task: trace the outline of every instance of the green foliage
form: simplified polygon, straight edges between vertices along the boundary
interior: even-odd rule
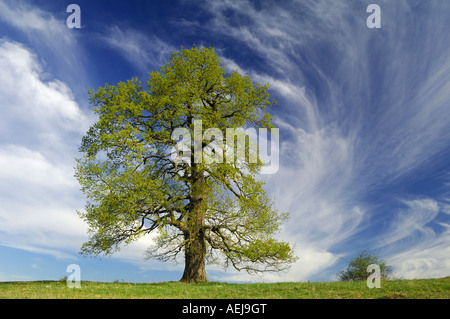
[[[202,249],[194,251],[196,240],[206,245],[205,259],[253,272],[285,269],[295,258],[289,244],[275,240],[273,236],[289,215],[275,211],[273,202],[267,195],[257,175],[263,164],[260,159],[253,163],[176,163],[171,156],[176,142],[171,135],[176,128],[188,128],[193,135],[195,120],[202,120],[203,132],[209,128],[219,128],[225,137],[226,128],[273,128],[266,108],[276,103],[269,100],[268,85],[261,85],[236,72],[227,73],[213,49],[193,47],[172,53],[170,61],[161,67],[161,72],[152,72],[145,86],[135,78],[114,86],[106,84],[95,92],[90,90],[90,100],[98,119],[83,138],[80,150],[84,156],[77,159],[76,176],[87,198],[86,210],[78,214],[89,224],[90,240],[83,244],[81,252],[85,254],[110,254],[116,251],[122,243],[126,244],[152,232],[159,233],[155,246],[148,250],[148,256],[166,260],[174,260],[180,252],[192,251],[202,255]]]
[[[376,264],[380,267],[380,271],[381,279],[388,279],[388,278],[392,271],[391,267],[387,265],[385,261],[374,254],[366,251],[362,251],[355,257],[350,260],[346,269],[342,270],[337,273],[339,280],[344,281],[366,281],[371,274],[367,272],[367,267],[372,264]]]

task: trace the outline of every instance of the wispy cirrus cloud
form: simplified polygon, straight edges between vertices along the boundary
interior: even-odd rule
[[[390,220],[389,228],[381,239],[380,246],[391,246],[392,243],[399,242],[405,239],[408,239],[407,246],[413,246],[412,240],[420,242],[424,242],[434,238],[435,236],[435,232],[428,224],[432,222],[438,215],[440,208],[438,202],[432,199],[426,198],[428,199],[419,199],[403,201],[402,202],[404,209],[399,209],[393,213],[394,217]],[[402,248],[398,245],[394,248],[396,249]]]
[[[252,65],[227,56],[227,50],[222,50],[223,60],[230,70],[238,69],[261,83],[271,82],[271,89],[280,103],[272,109],[275,125],[280,128],[280,169],[276,175],[266,177],[268,189],[275,197],[280,208],[291,212],[291,219],[280,236],[298,244],[299,261],[287,276],[303,278],[309,265],[305,260],[302,273],[302,256],[326,253],[332,255],[325,264],[316,258],[317,275],[334,264],[340,254],[350,254],[359,249],[377,249],[386,254],[402,269],[408,251],[421,258],[436,258],[444,265],[448,265],[450,255],[438,253],[438,246],[445,250],[449,243],[445,232],[440,234],[426,225],[442,216],[440,196],[425,189],[419,194],[411,194],[406,190],[390,194],[393,183],[400,184],[437,163],[438,155],[448,151],[450,143],[450,122],[447,116],[450,99],[450,71],[448,62],[449,38],[443,30],[449,25],[445,16],[450,10],[448,4],[433,2],[419,13],[411,2],[401,1],[394,3],[383,2],[383,27],[379,30],[369,30],[365,23],[367,2],[339,2],[323,0],[288,2],[275,6],[268,2],[256,4],[250,2],[214,1],[203,7],[212,17],[208,26],[215,35],[234,41],[246,55],[241,58],[245,61],[251,55],[264,61]],[[420,276],[426,273],[445,275],[445,269],[436,262],[426,269],[418,265],[402,272],[408,277]],[[430,199],[402,201],[407,208],[400,213],[398,206],[390,206],[398,198],[425,197]],[[403,238],[416,238],[415,245],[404,245]],[[422,253],[418,254],[419,238],[425,240]],[[396,213],[410,217],[394,219],[386,218]],[[389,227],[376,222],[384,218]],[[412,256],[411,265],[417,265]],[[376,245],[384,242],[383,249]],[[359,238],[357,245],[352,238]]]
[[[126,61],[142,72],[149,72],[154,69],[159,69],[160,66],[166,62],[171,52],[176,50],[171,45],[154,35],[147,35],[139,31],[129,27],[121,27],[117,25],[112,25],[105,29],[104,33],[98,36],[98,38],[122,55]]]
[[[51,14],[42,10],[23,1],[12,1],[2,0],[0,3],[0,16],[1,20],[27,33],[31,37],[34,32],[38,32],[45,36],[45,40],[50,44],[58,41],[58,39],[66,43],[73,43],[73,36],[67,28],[62,28],[60,21]],[[50,37],[54,37],[53,41],[50,41]]]
[[[448,244],[450,240],[450,223],[446,222],[440,222],[435,219],[441,212],[446,213],[442,210],[445,204],[429,198],[403,201],[405,208],[399,209],[389,225],[389,229],[385,232],[379,242],[380,247],[384,247],[390,263],[395,268],[395,276],[402,278],[429,278],[447,276],[450,272],[450,247]]]

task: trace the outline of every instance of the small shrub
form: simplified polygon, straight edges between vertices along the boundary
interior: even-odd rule
[[[338,272],[337,275],[340,281],[365,281],[371,275],[367,271],[367,267],[371,264],[377,264],[380,268],[381,279],[388,279],[392,272],[392,268],[386,264],[386,261],[385,261],[374,254],[366,251],[362,251],[355,258],[351,259],[346,269]]]

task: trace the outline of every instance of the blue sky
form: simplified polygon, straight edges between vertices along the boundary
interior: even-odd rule
[[[450,34],[450,3],[445,0],[352,1],[310,0],[286,1],[14,1],[0,0],[0,281],[58,279],[66,275],[66,267],[73,263],[80,265],[82,280],[147,282],[180,279],[183,265],[144,260],[144,252],[152,240],[148,237],[126,247],[112,257],[86,258],[78,254],[81,244],[87,240],[87,227],[75,212],[84,208],[84,199],[72,174],[81,138],[95,119],[87,100],[87,90],[137,77],[144,81],[167,60],[171,51],[194,45],[214,47],[228,70],[238,70],[260,83],[271,83],[270,95],[279,102],[270,111],[280,132],[280,168],[276,174],[266,175],[268,193],[275,197],[278,208],[292,215],[278,236],[294,244],[299,259],[287,273],[255,276],[210,266],[207,271],[210,280],[245,281],[329,281],[357,251],[365,249],[375,252],[393,266],[396,276],[403,278],[428,278],[450,276]],[[68,29],[66,7],[73,2],[81,7],[81,29]],[[381,7],[381,29],[368,29],[366,7],[373,2]]]

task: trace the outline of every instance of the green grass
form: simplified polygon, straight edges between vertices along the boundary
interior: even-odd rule
[[[381,288],[368,289],[365,282],[351,282],[279,283],[233,284],[216,282],[204,284],[185,284],[177,282],[149,283],[118,283],[82,282],[80,289],[69,289],[64,281],[10,282],[0,283],[0,299],[22,299],[26,298],[39,299],[49,298],[54,299],[135,299],[139,298],[158,299],[216,299],[280,299],[376,299],[380,298],[399,299],[450,299],[450,277],[440,279],[402,280],[382,281]]]

